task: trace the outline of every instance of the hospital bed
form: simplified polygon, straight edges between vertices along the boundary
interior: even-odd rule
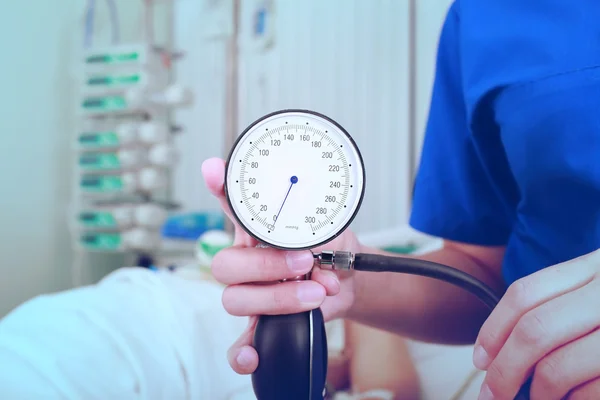
[[[229,366],[226,357],[228,348],[246,327],[247,319],[228,315],[221,305],[222,286],[208,279],[203,271],[190,264],[174,269],[120,268],[95,285],[55,294],[40,296],[24,303],[0,322],[0,398],[89,399],[167,399],[255,400],[249,376],[238,375]],[[465,400],[476,399],[483,374],[473,374],[470,346],[440,346],[409,341],[410,351],[421,379],[423,400]],[[361,236],[363,243],[380,247],[402,249],[413,246],[412,251],[425,251],[440,245],[429,238],[417,235],[403,228],[396,231]],[[344,332],[339,320],[327,323],[329,352],[341,351],[344,345]]]

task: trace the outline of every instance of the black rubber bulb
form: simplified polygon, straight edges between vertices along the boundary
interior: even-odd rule
[[[297,314],[285,315],[263,316],[259,317],[254,337],[254,345],[259,357],[258,367],[252,376],[253,389],[258,400],[323,400],[325,394],[328,354],[324,320],[320,308],[310,311]]]

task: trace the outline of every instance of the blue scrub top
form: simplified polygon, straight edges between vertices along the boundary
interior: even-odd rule
[[[440,38],[434,87],[421,161],[415,185],[414,202],[410,223],[415,229],[443,238],[472,244],[506,246],[503,274],[507,284],[541,269],[593,251],[600,247],[600,1],[596,0],[486,0],[458,0],[450,7]]]

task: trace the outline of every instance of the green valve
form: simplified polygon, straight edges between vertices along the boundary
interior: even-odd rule
[[[112,64],[125,63],[139,60],[139,52],[128,52],[130,53],[114,54],[101,54],[90,56],[86,58],[86,63],[91,64]]]
[[[115,153],[89,153],[87,154],[82,154],[79,160],[79,164],[81,168],[91,170],[102,170],[119,169],[121,165],[118,155]]]
[[[85,247],[92,250],[111,251],[119,250],[122,242],[120,234],[116,233],[88,233],[81,236],[81,244]]]
[[[87,148],[115,147],[120,145],[118,134],[115,132],[105,131],[107,132],[85,132],[81,134],[78,139],[80,145]]]
[[[82,189],[87,191],[97,193],[103,193],[120,192],[124,186],[121,176],[104,175],[106,176],[85,176],[81,178],[80,184]]]
[[[114,217],[110,212],[100,211],[85,211],[80,213],[78,219],[80,223],[84,226],[88,228],[117,228],[117,223]]]
[[[140,75],[136,74],[135,75],[115,76],[98,76],[88,79],[87,84],[93,86],[99,86],[103,85],[106,86],[129,85],[137,83],[141,80]]]
[[[87,109],[96,110],[111,111],[125,109],[127,106],[127,102],[123,96],[108,96],[104,97],[89,98],[82,103],[83,107]]]

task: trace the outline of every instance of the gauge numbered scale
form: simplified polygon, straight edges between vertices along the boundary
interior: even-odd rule
[[[238,138],[228,158],[226,168],[225,192],[234,217],[244,230],[260,242],[279,249],[310,249],[329,242],[345,230],[355,217],[364,196],[365,174],[362,157],[355,143],[345,129],[328,117],[311,111],[301,110],[284,110],[267,115],[251,124]]]

